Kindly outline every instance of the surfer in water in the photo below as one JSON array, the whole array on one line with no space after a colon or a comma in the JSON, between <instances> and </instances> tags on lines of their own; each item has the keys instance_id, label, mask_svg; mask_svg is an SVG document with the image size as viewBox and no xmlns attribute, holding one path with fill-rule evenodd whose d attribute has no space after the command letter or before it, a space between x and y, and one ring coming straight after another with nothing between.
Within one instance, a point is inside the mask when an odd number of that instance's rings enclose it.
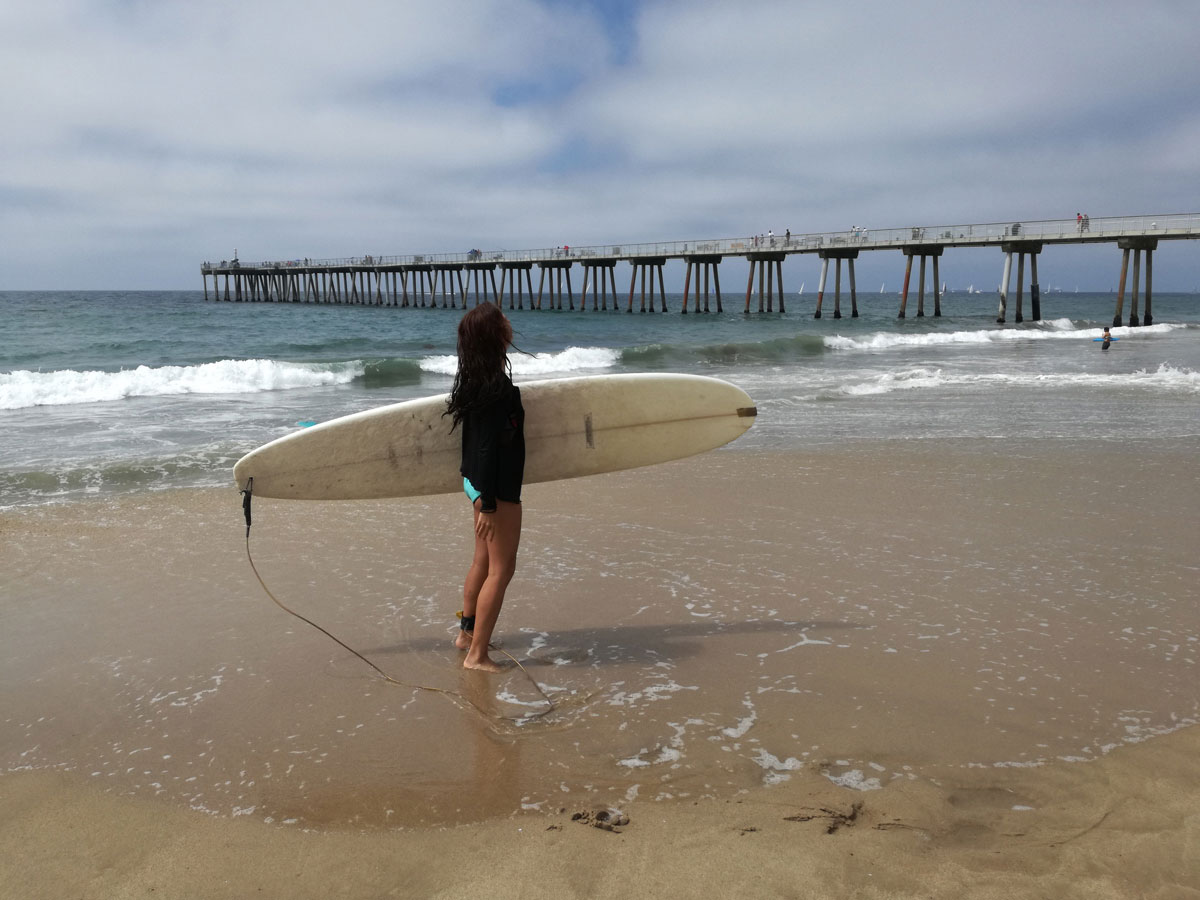
<instances>
[{"instance_id":1,"label":"surfer in water","mask_svg":"<svg viewBox=\"0 0 1200 900\"><path fill-rule=\"evenodd\" d=\"M514 574L522 522L521 491L525 459L524 414L519 390L512 382L507 352L513 337L511 324L497 305L485 302L462 315L457 334L458 366L445 413L453 418L453 428L462 427L462 468L465 492L473 507L475 540L473 558L463 587L463 612L455 646L467 651L463 667L497 673L503 668L488 656L489 643L509 584Z\"/></svg>"},{"instance_id":2,"label":"surfer in water","mask_svg":"<svg viewBox=\"0 0 1200 900\"><path fill-rule=\"evenodd\" d=\"M1104 327L1102 337L1103 341L1101 350L1108 350L1111 345L1112 338L1109 327Z\"/></svg>"}]
</instances>

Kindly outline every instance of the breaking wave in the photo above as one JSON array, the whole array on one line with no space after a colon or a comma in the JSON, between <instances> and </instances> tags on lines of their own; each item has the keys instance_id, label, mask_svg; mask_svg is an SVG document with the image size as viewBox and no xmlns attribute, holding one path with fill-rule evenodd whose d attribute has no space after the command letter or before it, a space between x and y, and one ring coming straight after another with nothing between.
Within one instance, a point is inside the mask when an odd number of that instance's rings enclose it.
<instances>
[{"instance_id":1,"label":"breaking wave","mask_svg":"<svg viewBox=\"0 0 1200 900\"><path fill-rule=\"evenodd\" d=\"M1059 319L1041 323L1038 327L1010 329L986 329L950 332L927 332L910 334L899 332L877 332L859 339L838 335L823 338L825 346L835 350L880 350L898 347L924 347L950 345L990 344L1044 340L1089 340L1101 336L1103 329L1094 327L1079 328L1069 319ZM1178 328L1187 328L1185 324L1166 323L1136 328L1128 327L1113 327L1110 332L1116 337L1140 336L1166 333Z\"/></svg>"},{"instance_id":2,"label":"breaking wave","mask_svg":"<svg viewBox=\"0 0 1200 900\"><path fill-rule=\"evenodd\" d=\"M0 374L0 410L44 406L108 402L134 397L192 394L240 394L350 383L364 374L366 367L361 361L333 363L294 363L260 359L247 360L224 360L192 366L143 366L111 372L94 370L62 370L47 372L21 370Z\"/></svg>"}]
</instances>

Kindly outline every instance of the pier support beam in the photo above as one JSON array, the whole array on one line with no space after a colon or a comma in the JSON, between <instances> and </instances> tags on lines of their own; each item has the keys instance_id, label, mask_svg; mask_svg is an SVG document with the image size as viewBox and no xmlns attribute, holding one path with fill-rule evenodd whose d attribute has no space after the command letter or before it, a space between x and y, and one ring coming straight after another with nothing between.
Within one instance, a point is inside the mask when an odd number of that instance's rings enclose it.
<instances>
[{"instance_id":1,"label":"pier support beam","mask_svg":"<svg viewBox=\"0 0 1200 900\"><path fill-rule=\"evenodd\" d=\"M716 285L717 313L722 312L722 305L717 268L722 258L720 255L702 255L696 254L685 258L686 269L683 302L680 314L687 314L690 284L693 271L695 271L695 297L693 308L695 313L700 313L701 279L701 272L703 272L704 313L710 313L710 278Z\"/></svg>"},{"instance_id":2,"label":"pier support beam","mask_svg":"<svg viewBox=\"0 0 1200 900\"><path fill-rule=\"evenodd\" d=\"M1013 253L1017 253L1017 283L1015 321L1020 324L1023 320L1022 304L1023 296L1025 254L1031 257L1031 290L1033 321L1041 321L1040 290L1037 283L1036 255L1040 253L1043 245L1039 242L1031 241L1014 241L1000 244L1005 256L1005 260L1000 291L1000 300L997 323L1002 324L1006 322L1007 300L1011 277Z\"/></svg>"},{"instance_id":3,"label":"pier support beam","mask_svg":"<svg viewBox=\"0 0 1200 900\"><path fill-rule=\"evenodd\" d=\"M777 291L780 313L785 313L785 303L782 270L782 263L786 255L781 252L758 252L746 254L750 267L746 298L745 313L749 312L750 295L752 291L755 267L758 266L759 284L759 297L758 312L764 312L764 298L766 302L766 312L774 312L774 299Z\"/></svg>"},{"instance_id":4,"label":"pier support beam","mask_svg":"<svg viewBox=\"0 0 1200 900\"><path fill-rule=\"evenodd\" d=\"M488 279L490 274L494 282L494 274L496 266L495 262L468 262L463 265L467 273L467 280L469 285L473 280L474 306L478 306L481 301L481 293L485 303L488 299ZM464 310L466 307L466 290L463 294ZM482 279L482 292L480 285Z\"/></svg>"},{"instance_id":5,"label":"pier support beam","mask_svg":"<svg viewBox=\"0 0 1200 900\"><path fill-rule=\"evenodd\" d=\"M1137 237L1117 240L1118 246L1122 251L1122 260L1115 313L1112 325L1117 326L1122 325L1122 314L1130 250L1134 251L1131 301L1128 325L1135 328L1140 324L1151 325L1153 321L1151 308L1152 300L1152 253L1157 247L1158 239ZM1146 316L1139 322L1138 311L1138 301L1141 253L1144 249L1146 257L1145 304Z\"/></svg>"},{"instance_id":6,"label":"pier support beam","mask_svg":"<svg viewBox=\"0 0 1200 900\"><path fill-rule=\"evenodd\" d=\"M431 304L433 303L431 275L431 265L413 265L410 270L414 277L414 294L412 304L414 308L418 306L418 294L419 296L419 307L426 308L426 283L430 281Z\"/></svg>"},{"instance_id":7,"label":"pier support beam","mask_svg":"<svg viewBox=\"0 0 1200 900\"><path fill-rule=\"evenodd\" d=\"M1131 327L1137 327L1140 323L1138 315L1139 285L1140 266L1142 249L1134 248L1133 253L1132 285L1128 325Z\"/></svg>"},{"instance_id":8,"label":"pier support beam","mask_svg":"<svg viewBox=\"0 0 1200 900\"><path fill-rule=\"evenodd\" d=\"M934 258L934 292L936 297L939 289L937 259L942 255L944 247L940 245L909 245L900 248L907 258L901 294L901 301L897 318L905 318L914 255L920 258L918 307L917 317L925 316L924 308L926 257ZM940 302L935 302L934 316L940 316Z\"/></svg>"},{"instance_id":9,"label":"pier support beam","mask_svg":"<svg viewBox=\"0 0 1200 900\"><path fill-rule=\"evenodd\" d=\"M924 309L925 287L926 282L925 278L927 257L923 254L920 257L919 271L918 298L917 317L925 317Z\"/></svg>"},{"instance_id":10,"label":"pier support beam","mask_svg":"<svg viewBox=\"0 0 1200 900\"><path fill-rule=\"evenodd\" d=\"M1144 306L1145 311L1142 322L1143 326L1149 326L1153 324L1151 308L1152 292L1152 269L1153 249L1146 249L1145 297Z\"/></svg>"},{"instance_id":11,"label":"pier support beam","mask_svg":"<svg viewBox=\"0 0 1200 900\"><path fill-rule=\"evenodd\" d=\"M440 286L441 308L457 308L459 295L463 293L461 289L461 274L465 264L459 263L433 264L433 283L431 301L432 305L437 306L437 296ZM455 284L456 275L459 283L459 288ZM465 294L462 301L465 308Z\"/></svg>"},{"instance_id":12,"label":"pier support beam","mask_svg":"<svg viewBox=\"0 0 1200 900\"><path fill-rule=\"evenodd\" d=\"M584 269L585 278L581 302L581 311L586 308L589 285L592 293L592 310L608 311L609 286L612 285L613 311L618 309L615 280L616 259L602 259L600 260L584 260L580 262Z\"/></svg>"},{"instance_id":13,"label":"pier support beam","mask_svg":"<svg viewBox=\"0 0 1200 900\"><path fill-rule=\"evenodd\" d=\"M822 311L823 297L827 281L828 267L828 257L822 254L821 273L820 271L816 306L814 314L814 319L820 319L822 316ZM748 297L747 299L747 308L748 306Z\"/></svg>"},{"instance_id":14,"label":"pier support beam","mask_svg":"<svg viewBox=\"0 0 1200 900\"><path fill-rule=\"evenodd\" d=\"M1037 271L1037 265L1038 253L1030 253L1031 277L1030 293L1031 307L1031 312L1033 321L1041 321L1040 296L1040 289Z\"/></svg>"},{"instance_id":15,"label":"pier support beam","mask_svg":"<svg viewBox=\"0 0 1200 900\"><path fill-rule=\"evenodd\" d=\"M562 294L563 276L565 271L568 294L569 308L574 309L573 293L571 289L570 272L573 262L569 260L550 260L537 263L542 270L539 282L539 290L536 308L540 310L543 292L543 286L547 272L549 276L550 298L550 309L562 309Z\"/></svg>"},{"instance_id":16,"label":"pier support beam","mask_svg":"<svg viewBox=\"0 0 1200 900\"><path fill-rule=\"evenodd\" d=\"M934 317L941 317L941 283L939 279L939 256L933 256L932 261L932 273L934 289L933 293L934 299Z\"/></svg>"},{"instance_id":17,"label":"pier support beam","mask_svg":"<svg viewBox=\"0 0 1200 900\"><path fill-rule=\"evenodd\" d=\"M1023 322L1023 289L1024 279L1025 257L1025 253L1018 253L1018 268L1016 292L1016 303L1015 322L1019 324Z\"/></svg>"},{"instance_id":18,"label":"pier support beam","mask_svg":"<svg viewBox=\"0 0 1200 900\"><path fill-rule=\"evenodd\" d=\"M849 279L851 303L851 317L856 318L860 316L857 307L855 276L855 264L856 255L848 258L847 262Z\"/></svg>"},{"instance_id":19,"label":"pier support beam","mask_svg":"<svg viewBox=\"0 0 1200 900\"><path fill-rule=\"evenodd\" d=\"M852 317L858 317L855 285L854 262L858 258L859 250L841 249L818 250L818 255L822 261L816 308L814 318L821 318L822 314L823 295L826 288L829 260L835 260L835 278L834 319L842 318L840 305L841 293L841 279L842 261L847 260L852 306Z\"/></svg>"},{"instance_id":20,"label":"pier support beam","mask_svg":"<svg viewBox=\"0 0 1200 900\"><path fill-rule=\"evenodd\" d=\"M517 262L500 262L501 276L501 304L503 300L504 286L507 281L509 295L508 300L509 310L513 309L514 293L514 283L515 281L516 309L524 309L524 285L522 281L522 273L525 277L524 281L530 285L529 294L530 306L532 310L534 303L532 292L530 271L533 265L531 261L521 261Z\"/></svg>"},{"instance_id":21,"label":"pier support beam","mask_svg":"<svg viewBox=\"0 0 1200 900\"><path fill-rule=\"evenodd\" d=\"M1002 324L1006 322L1007 308L1007 296L1011 277L1012 259L1012 250L1006 252L1004 265L1001 282L999 288L999 305L997 319L997 323Z\"/></svg>"},{"instance_id":22,"label":"pier support beam","mask_svg":"<svg viewBox=\"0 0 1200 900\"><path fill-rule=\"evenodd\" d=\"M632 269L631 281L627 312L632 312L634 294L637 280L640 272L641 280L641 301L640 312L646 312L646 282L648 277L650 284L650 312L654 312L655 274L657 276L661 311L665 313L668 309L665 297L663 271L666 261L666 257L639 257L630 260Z\"/></svg>"}]
</instances>

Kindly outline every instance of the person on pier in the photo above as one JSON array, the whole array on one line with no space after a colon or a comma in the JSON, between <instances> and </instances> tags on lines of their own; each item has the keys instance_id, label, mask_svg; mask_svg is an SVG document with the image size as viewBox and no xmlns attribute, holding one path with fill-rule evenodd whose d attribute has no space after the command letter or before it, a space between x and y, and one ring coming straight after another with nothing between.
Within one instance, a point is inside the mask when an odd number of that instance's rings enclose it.
<instances>
[{"instance_id":1,"label":"person on pier","mask_svg":"<svg viewBox=\"0 0 1200 900\"><path fill-rule=\"evenodd\" d=\"M462 456L460 469L466 494L472 505L475 538L473 557L464 582L462 615L455 646L467 652L463 667L497 673L503 668L488 656L489 643L514 571L522 524L521 491L525 458L524 415L519 389L511 381L511 364L506 356L513 338L512 326L499 307L487 302L469 310L458 325L458 366L445 414L452 417L452 430L462 425Z\"/></svg>"}]
</instances>

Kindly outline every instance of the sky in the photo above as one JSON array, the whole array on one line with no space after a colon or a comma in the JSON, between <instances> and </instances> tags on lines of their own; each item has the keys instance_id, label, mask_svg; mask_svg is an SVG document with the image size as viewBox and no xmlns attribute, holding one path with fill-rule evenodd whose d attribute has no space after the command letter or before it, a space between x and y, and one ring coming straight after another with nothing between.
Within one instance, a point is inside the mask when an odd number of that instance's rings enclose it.
<instances>
[{"instance_id":1,"label":"sky","mask_svg":"<svg viewBox=\"0 0 1200 900\"><path fill-rule=\"evenodd\" d=\"M1194 0L946 2L755 0L496 0L343 0L335 4L213 0L0 0L0 290L201 289L201 261L316 258L740 237L752 234L1069 218L1200 212L1199 3ZM1119 272L1119 253L1112 245L1044 250L1042 283L1108 291ZM1160 246L1154 268L1155 290L1192 290L1200 285L1200 241ZM941 268L950 285L999 282L1002 256L995 250L948 251ZM859 260L860 278L900 282L904 257L890 250ZM787 278L815 285L819 262L789 259ZM668 289L682 280L683 265L670 266Z\"/></svg>"}]
</instances>

